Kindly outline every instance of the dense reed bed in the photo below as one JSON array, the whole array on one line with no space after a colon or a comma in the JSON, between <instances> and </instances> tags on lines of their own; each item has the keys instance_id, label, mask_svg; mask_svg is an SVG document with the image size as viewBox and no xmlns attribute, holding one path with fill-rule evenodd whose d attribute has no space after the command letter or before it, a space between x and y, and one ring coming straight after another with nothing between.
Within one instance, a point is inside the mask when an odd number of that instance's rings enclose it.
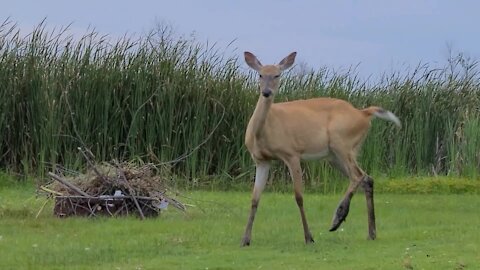
<instances>
[{"instance_id":1,"label":"dense reed bed","mask_svg":"<svg viewBox=\"0 0 480 270\"><path fill-rule=\"evenodd\" d=\"M15 24L7 20L0 27L0 169L40 175L57 164L74 169L84 167L84 161L76 147L88 147L98 161L116 159L152 162L190 185L208 185L215 181L230 183L252 180L253 165L243 143L244 130L256 103L255 77L243 70L242 55L228 57L214 46L202 45L193 38L178 37L167 27L160 27L141 37L127 37L116 39L92 31L79 38L69 35L68 29L48 30L44 22L27 35L23 35ZM450 57L444 68L436 69L422 65L408 73L384 75L378 82L370 83L358 79L353 72L335 73L328 69L312 70L293 69L284 76L281 93L276 100L281 101L321 96L345 98L359 107L378 105L393 111L402 120L403 128L399 129L384 121L375 120L360 157L361 166L371 174L392 177L414 175L450 175L477 178L480 167L480 122L479 118L480 81L477 62L460 55ZM327 164L309 161L305 169L308 183L328 187L329 180L338 176ZM285 176L285 169L280 165L273 170L273 176Z\"/></svg>"}]
</instances>

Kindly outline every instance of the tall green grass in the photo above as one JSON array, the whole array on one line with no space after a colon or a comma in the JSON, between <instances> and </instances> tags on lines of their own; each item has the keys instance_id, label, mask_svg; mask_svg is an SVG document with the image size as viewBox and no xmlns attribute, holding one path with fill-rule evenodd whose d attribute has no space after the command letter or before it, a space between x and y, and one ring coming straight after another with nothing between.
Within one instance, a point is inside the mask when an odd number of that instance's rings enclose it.
<instances>
[{"instance_id":1,"label":"tall green grass","mask_svg":"<svg viewBox=\"0 0 480 270\"><path fill-rule=\"evenodd\" d=\"M22 35L16 25L7 20L0 27L0 168L30 174L42 174L53 167L62 166L74 169L81 168L86 163L76 148L85 147L91 150L97 160L132 159L159 164L172 175L186 180L190 186L208 186L214 181L250 181L253 176L253 165L243 143L244 131L257 99L255 76L244 71L241 57L228 57L216 47L202 44L191 38L179 37L167 27L156 28L144 36L115 39L95 32L90 32L79 38L68 34L68 29L48 30L44 22L27 35ZM378 105L393 111L402 120L403 128L398 129L389 123L375 120L360 157L361 166L371 174L392 177L416 174L427 175L454 175L477 178L480 166L479 109L480 89L477 63L461 55L450 58L445 68L437 69L421 66L406 75L393 74L384 76L375 84L360 80L354 72L335 73L327 69L300 71L295 69L284 76L281 93L276 102L321 96L337 97L346 99L359 107ZM326 191L336 187L328 180L340 177L329 166L316 162L308 162L305 168L307 184L322 186ZM281 165L273 169L274 178L284 178L286 171Z\"/></svg>"}]
</instances>

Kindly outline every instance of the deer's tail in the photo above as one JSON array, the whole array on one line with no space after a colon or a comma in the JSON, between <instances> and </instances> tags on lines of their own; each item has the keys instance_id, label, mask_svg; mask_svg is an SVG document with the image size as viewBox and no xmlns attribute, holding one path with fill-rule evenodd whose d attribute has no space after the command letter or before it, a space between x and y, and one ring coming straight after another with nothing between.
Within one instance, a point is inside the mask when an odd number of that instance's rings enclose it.
<instances>
[{"instance_id":1,"label":"deer's tail","mask_svg":"<svg viewBox=\"0 0 480 270\"><path fill-rule=\"evenodd\" d=\"M397 116L391 112L380 107L375 106L371 106L362 110L361 111L368 116L372 116L383 119L384 120L390 121L392 122L399 127L401 127L401 123Z\"/></svg>"}]
</instances>

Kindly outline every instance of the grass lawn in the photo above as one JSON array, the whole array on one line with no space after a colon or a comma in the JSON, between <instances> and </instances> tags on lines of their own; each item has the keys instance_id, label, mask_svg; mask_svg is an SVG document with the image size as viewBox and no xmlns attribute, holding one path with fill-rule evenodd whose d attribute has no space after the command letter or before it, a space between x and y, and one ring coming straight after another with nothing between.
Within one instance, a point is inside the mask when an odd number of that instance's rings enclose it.
<instances>
[{"instance_id":1,"label":"grass lawn","mask_svg":"<svg viewBox=\"0 0 480 270\"><path fill-rule=\"evenodd\" d=\"M141 221L134 218L96 219L78 218L59 219L52 216L52 203L48 204L39 217L34 218L44 202L44 197L35 198L33 185L2 184L0 188L0 269L337 269L480 269L480 195L398 195L380 194L376 195L377 226L378 240L366 241L367 231L366 207L363 194L358 194L354 197L347 221L337 232L328 232L332 215L342 194L328 195L306 194L305 201L307 215L316 244L306 246L303 242L303 232L297 207L292 194L264 193L253 229L252 246L240 249L240 243L249 210L250 194L242 192L211 192L199 191L186 193L183 202L196 205L184 214L171 207L158 218Z\"/></svg>"}]
</instances>

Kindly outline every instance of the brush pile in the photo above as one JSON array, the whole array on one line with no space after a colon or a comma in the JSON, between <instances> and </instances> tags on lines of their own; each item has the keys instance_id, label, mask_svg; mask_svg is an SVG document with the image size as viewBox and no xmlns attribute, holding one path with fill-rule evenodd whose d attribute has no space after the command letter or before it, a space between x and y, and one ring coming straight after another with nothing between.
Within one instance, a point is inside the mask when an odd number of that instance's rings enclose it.
<instances>
[{"instance_id":1,"label":"brush pile","mask_svg":"<svg viewBox=\"0 0 480 270\"><path fill-rule=\"evenodd\" d=\"M154 167L150 165L137 166L130 163L103 164L98 166L93 166L84 174L80 174L70 177L62 176L52 173L48 175L55 181L49 185L40 188L55 197L54 214L59 217L80 216L95 216L100 215L113 216L136 215L142 218L158 216L161 210L170 205L184 211L185 206L172 197L164 179L154 173Z\"/></svg>"}]
</instances>

